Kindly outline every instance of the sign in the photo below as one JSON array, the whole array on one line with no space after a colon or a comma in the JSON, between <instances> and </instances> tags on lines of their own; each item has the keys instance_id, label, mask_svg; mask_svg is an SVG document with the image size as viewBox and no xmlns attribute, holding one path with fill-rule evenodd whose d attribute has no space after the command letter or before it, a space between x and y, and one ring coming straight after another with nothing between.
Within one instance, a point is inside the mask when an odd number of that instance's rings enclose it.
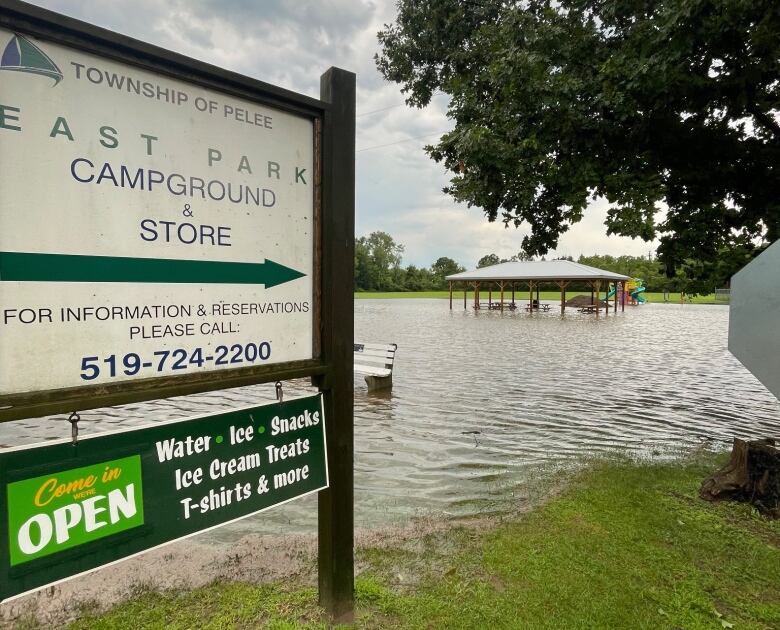
<instances>
[{"instance_id":1,"label":"sign","mask_svg":"<svg viewBox=\"0 0 780 630\"><path fill-rule=\"evenodd\" d=\"M0 545L0 601L229 522L328 487L323 406L321 394L277 403L80 439L75 446L69 441L0 452L0 516L3 524Z\"/></svg>"},{"instance_id":2,"label":"sign","mask_svg":"<svg viewBox=\"0 0 780 630\"><path fill-rule=\"evenodd\" d=\"M0 397L86 386L108 386L129 381L294 362L313 358L315 259L314 184L314 117L291 112L77 48L0 27Z\"/></svg>"},{"instance_id":3,"label":"sign","mask_svg":"<svg viewBox=\"0 0 780 630\"><path fill-rule=\"evenodd\" d=\"M349 339L353 338L355 107L355 74L331 66L320 78L320 99L288 91L17 0L0 0L0 422L302 377L312 377L331 422L328 435L334 446L324 472L325 446L305 433L318 430L305 414L294 430L312 453L298 452L298 441L284 442L285 435L230 433L228 425L190 423L186 436L163 424L147 431L172 431L158 435L130 432L98 449L102 437L0 455L0 599L10 597L136 553L329 484L318 498L319 601L337 623L351 620L354 599L353 366ZM270 439L258 471L251 453L239 450ZM212 486L212 464L236 485ZM237 461L225 474L211 456ZM271 473L274 485L270 495L259 477ZM246 416L229 425L247 431Z\"/></svg>"},{"instance_id":4,"label":"sign","mask_svg":"<svg viewBox=\"0 0 780 630\"><path fill-rule=\"evenodd\" d=\"M780 398L780 242L776 242L731 278L728 349L775 397Z\"/></svg>"}]
</instances>

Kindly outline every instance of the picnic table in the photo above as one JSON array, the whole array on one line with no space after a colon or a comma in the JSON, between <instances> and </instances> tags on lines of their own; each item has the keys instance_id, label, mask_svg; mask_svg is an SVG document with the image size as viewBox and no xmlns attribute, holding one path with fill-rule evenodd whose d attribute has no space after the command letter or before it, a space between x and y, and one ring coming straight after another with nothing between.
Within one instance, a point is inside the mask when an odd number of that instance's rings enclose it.
<instances>
[{"instance_id":1,"label":"picnic table","mask_svg":"<svg viewBox=\"0 0 780 630\"><path fill-rule=\"evenodd\" d=\"M582 313L595 313L597 309L597 305L593 304L589 304L591 305L584 305L578 308L578 311Z\"/></svg>"},{"instance_id":2,"label":"picnic table","mask_svg":"<svg viewBox=\"0 0 780 630\"><path fill-rule=\"evenodd\" d=\"M540 310L546 312L550 310L550 305L548 304L535 304L531 305L526 305L525 310L529 312L536 310Z\"/></svg>"},{"instance_id":3,"label":"picnic table","mask_svg":"<svg viewBox=\"0 0 780 630\"><path fill-rule=\"evenodd\" d=\"M500 301L498 302L491 302L487 303L481 302L480 304L480 308L486 308L490 310L502 310L502 306ZM517 308L516 305L510 302L503 302L503 309L511 310L515 310Z\"/></svg>"}]
</instances>

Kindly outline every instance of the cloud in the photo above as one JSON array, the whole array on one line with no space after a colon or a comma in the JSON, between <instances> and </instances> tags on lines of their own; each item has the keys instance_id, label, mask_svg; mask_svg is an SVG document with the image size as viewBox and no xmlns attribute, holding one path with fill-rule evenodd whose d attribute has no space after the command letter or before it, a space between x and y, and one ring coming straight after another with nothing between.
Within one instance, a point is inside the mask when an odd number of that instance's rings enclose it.
<instances>
[{"instance_id":1,"label":"cloud","mask_svg":"<svg viewBox=\"0 0 780 630\"><path fill-rule=\"evenodd\" d=\"M505 258L519 251L524 229L504 228L502 223L489 224L480 210L459 205L440 191L449 180L442 167L428 158L422 148L452 126L446 116L447 96L437 96L424 111L406 107L398 86L385 83L375 67L373 56L378 51L377 32L394 19L395 3L391 0L325 0L292 2L281 0L171 0L164 3L157 0L39 0L41 6L281 87L319 97L319 76L332 65L357 73L356 229L359 236L374 230L385 230L406 246L404 264L427 265L441 256L450 256L471 269L482 255L493 252ZM564 235L556 253L576 256L582 253L647 254L648 244L619 237L606 237L604 203L596 202L589 208L583 221Z\"/></svg>"}]
</instances>

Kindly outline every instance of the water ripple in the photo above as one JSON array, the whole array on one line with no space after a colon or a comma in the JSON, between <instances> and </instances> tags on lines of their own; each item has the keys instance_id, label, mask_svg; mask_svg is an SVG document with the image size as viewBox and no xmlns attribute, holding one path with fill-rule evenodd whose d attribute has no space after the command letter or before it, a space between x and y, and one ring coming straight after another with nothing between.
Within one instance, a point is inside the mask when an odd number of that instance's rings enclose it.
<instances>
[{"instance_id":1,"label":"water ripple","mask_svg":"<svg viewBox=\"0 0 780 630\"><path fill-rule=\"evenodd\" d=\"M495 509L497 501L541 473L543 466L614 450L644 453L705 442L724 445L736 437L780 436L780 405L727 350L728 307L681 305L647 305L597 319L593 315L544 313L449 311L444 300L362 300L356 304L356 340L399 343L392 393L368 395L361 376L355 376L355 484L356 522L361 526L397 523L417 514L468 514ZM272 384L84 412L83 433L144 424L274 400ZM316 498L309 497L205 535L211 540L227 541L250 532L310 531L316 527ZM0 447L69 436L70 426L61 417L0 424ZM312 391L304 380L287 384L290 394Z\"/></svg>"}]
</instances>

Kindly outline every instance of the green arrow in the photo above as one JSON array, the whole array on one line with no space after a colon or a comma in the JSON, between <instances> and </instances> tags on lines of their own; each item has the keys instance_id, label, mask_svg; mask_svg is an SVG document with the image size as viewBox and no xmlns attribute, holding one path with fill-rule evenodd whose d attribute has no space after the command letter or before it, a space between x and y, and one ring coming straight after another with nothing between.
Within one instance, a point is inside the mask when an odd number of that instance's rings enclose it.
<instances>
[{"instance_id":1,"label":"green arrow","mask_svg":"<svg viewBox=\"0 0 780 630\"><path fill-rule=\"evenodd\" d=\"M307 275L267 259L260 263L254 263L119 257L9 252L0 252L0 281L57 282L168 283L209 284L263 284L267 289Z\"/></svg>"}]
</instances>

